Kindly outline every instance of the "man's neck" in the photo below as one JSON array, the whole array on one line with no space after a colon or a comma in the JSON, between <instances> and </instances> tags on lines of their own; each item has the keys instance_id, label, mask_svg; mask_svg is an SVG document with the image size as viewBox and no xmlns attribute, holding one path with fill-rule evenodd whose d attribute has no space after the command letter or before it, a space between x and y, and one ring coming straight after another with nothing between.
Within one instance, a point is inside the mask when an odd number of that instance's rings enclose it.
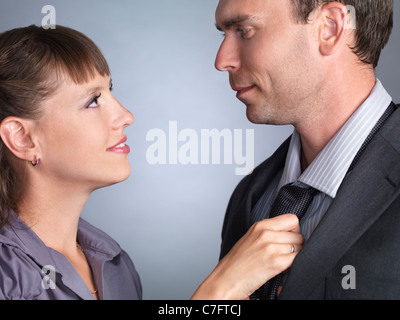
<instances>
[{"instance_id":1,"label":"man's neck","mask_svg":"<svg viewBox=\"0 0 400 320\"><path fill-rule=\"evenodd\" d=\"M315 106L315 110L320 110L316 115L294 125L301 138L302 150L301 163L303 172L318 155L335 135L343 126L368 97L376 84L376 79L374 74L370 73L368 77L364 77L360 82L355 81L352 85L345 86L341 84L327 91L325 102L321 105Z\"/></svg>"}]
</instances>

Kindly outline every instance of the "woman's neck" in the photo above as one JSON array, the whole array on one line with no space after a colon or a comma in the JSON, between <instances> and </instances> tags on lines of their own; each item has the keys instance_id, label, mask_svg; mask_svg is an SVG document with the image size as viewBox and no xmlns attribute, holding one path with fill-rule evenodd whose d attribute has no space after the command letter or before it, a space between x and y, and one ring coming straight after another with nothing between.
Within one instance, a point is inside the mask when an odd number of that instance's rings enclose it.
<instances>
[{"instance_id":1,"label":"woman's neck","mask_svg":"<svg viewBox=\"0 0 400 320\"><path fill-rule=\"evenodd\" d=\"M24 192L23 200L20 202L18 213L20 217L37 235L47 246L67 256L76 252L76 247L77 231L79 219L81 213L90 193L79 191L75 188L70 187L51 184L40 183L40 185L29 185Z\"/></svg>"}]
</instances>

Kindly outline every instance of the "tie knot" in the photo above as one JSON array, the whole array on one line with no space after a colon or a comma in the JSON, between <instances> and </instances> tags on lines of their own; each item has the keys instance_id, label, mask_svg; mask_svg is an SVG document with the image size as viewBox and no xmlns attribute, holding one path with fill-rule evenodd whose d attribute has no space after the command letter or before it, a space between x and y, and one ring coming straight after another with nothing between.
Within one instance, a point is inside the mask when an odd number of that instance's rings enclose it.
<instances>
[{"instance_id":1,"label":"tie knot","mask_svg":"<svg viewBox=\"0 0 400 320\"><path fill-rule=\"evenodd\" d=\"M306 212L314 197L319 191L311 187L304 187L291 185L287 185L282 187L277 196L272 206L270 214L270 218L289 213L295 214L300 220Z\"/></svg>"}]
</instances>

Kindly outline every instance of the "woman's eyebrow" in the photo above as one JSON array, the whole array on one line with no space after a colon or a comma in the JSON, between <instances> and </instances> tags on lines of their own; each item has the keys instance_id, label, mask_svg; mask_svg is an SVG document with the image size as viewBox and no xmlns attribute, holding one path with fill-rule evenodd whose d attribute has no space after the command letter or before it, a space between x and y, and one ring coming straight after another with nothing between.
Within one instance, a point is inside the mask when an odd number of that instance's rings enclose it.
<instances>
[{"instance_id":1,"label":"woman's eyebrow","mask_svg":"<svg viewBox=\"0 0 400 320\"><path fill-rule=\"evenodd\" d=\"M112 80L111 78L109 84L107 88L106 87L97 85L97 86L89 88L87 91L86 89L85 96L89 96L99 92L99 91L109 89L111 86L112 88Z\"/></svg>"}]
</instances>

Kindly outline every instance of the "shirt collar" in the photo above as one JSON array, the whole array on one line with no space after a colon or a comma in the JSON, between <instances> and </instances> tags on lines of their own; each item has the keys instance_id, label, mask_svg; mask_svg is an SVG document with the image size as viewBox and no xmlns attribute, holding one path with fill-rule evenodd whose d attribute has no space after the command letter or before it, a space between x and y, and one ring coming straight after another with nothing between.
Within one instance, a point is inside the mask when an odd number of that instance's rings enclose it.
<instances>
[{"instance_id":1,"label":"shirt collar","mask_svg":"<svg viewBox=\"0 0 400 320\"><path fill-rule=\"evenodd\" d=\"M56 251L46 246L31 228L12 211L10 212L11 224L7 225L2 229L2 233L6 235L7 239L7 244L18 247L33 258L41 265L49 264L49 260L55 259L53 252L57 252ZM78 225L78 241L83 249L95 252L104 255L110 259L116 256L121 252L121 248L117 242L102 231L96 228L80 217Z\"/></svg>"},{"instance_id":2,"label":"shirt collar","mask_svg":"<svg viewBox=\"0 0 400 320\"><path fill-rule=\"evenodd\" d=\"M81 218L78 225L78 232L77 236L79 244L81 245L83 249L103 254L107 256L111 259L120 254L121 248L118 243L104 232L96 228L83 219Z\"/></svg>"},{"instance_id":3,"label":"shirt collar","mask_svg":"<svg viewBox=\"0 0 400 320\"><path fill-rule=\"evenodd\" d=\"M291 140L282 177L278 186L278 190L283 186L297 181L308 185L334 198L354 158L369 134L392 101L391 97L384 88L378 78L376 84L369 96L331 140L303 173L301 171L301 166L300 162L301 154L301 142L299 134L295 129Z\"/></svg>"},{"instance_id":4,"label":"shirt collar","mask_svg":"<svg viewBox=\"0 0 400 320\"><path fill-rule=\"evenodd\" d=\"M46 246L43 242L29 226L12 211L10 213L11 223L3 227L0 231L0 242L18 248L34 260L36 264L42 268L47 265L53 266L57 272L62 276L63 283L84 299L93 299L93 297L83 281L70 263L64 255L53 249ZM97 277L97 285L102 287L102 269L105 261L109 261L121 253L121 249L117 242L102 231L96 228L81 218L78 225L78 240L85 252L93 270Z\"/></svg>"}]
</instances>

